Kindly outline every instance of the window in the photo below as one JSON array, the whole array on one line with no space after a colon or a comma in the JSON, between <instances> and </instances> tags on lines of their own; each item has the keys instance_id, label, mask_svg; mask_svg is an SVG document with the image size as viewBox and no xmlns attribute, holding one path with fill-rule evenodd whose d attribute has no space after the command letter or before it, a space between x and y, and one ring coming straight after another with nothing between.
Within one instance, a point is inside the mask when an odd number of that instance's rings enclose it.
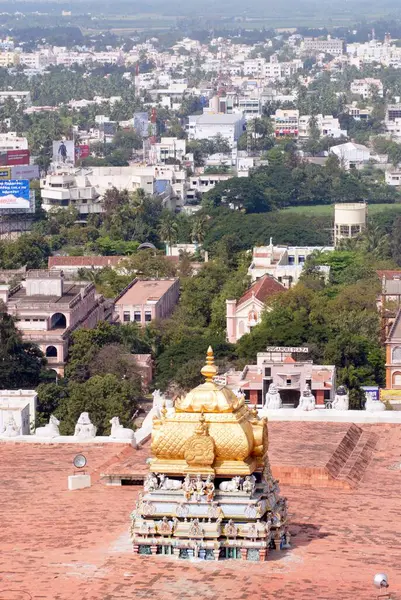
<instances>
[{"instance_id":1,"label":"window","mask_svg":"<svg viewBox=\"0 0 401 600\"><path fill-rule=\"evenodd\" d=\"M141 322L141 312L139 311L135 311L134 314L134 321L137 322Z\"/></svg>"},{"instance_id":2,"label":"window","mask_svg":"<svg viewBox=\"0 0 401 600\"><path fill-rule=\"evenodd\" d=\"M150 322L152 319L152 313L149 311L145 311L145 322Z\"/></svg>"},{"instance_id":3,"label":"window","mask_svg":"<svg viewBox=\"0 0 401 600\"><path fill-rule=\"evenodd\" d=\"M351 225L351 235L357 235L360 231L360 226L358 225Z\"/></svg>"},{"instance_id":4,"label":"window","mask_svg":"<svg viewBox=\"0 0 401 600\"><path fill-rule=\"evenodd\" d=\"M347 225L340 225L340 234L343 235L349 235L349 226Z\"/></svg>"},{"instance_id":5,"label":"window","mask_svg":"<svg viewBox=\"0 0 401 600\"><path fill-rule=\"evenodd\" d=\"M290 378L287 378L286 380L286 384L287 386L291 386L291 382L292 383Z\"/></svg>"},{"instance_id":6,"label":"window","mask_svg":"<svg viewBox=\"0 0 401 600\"><path fill-rule=\"evenodd\" d=\"M291 265L295 264L295 257L293 256L288 256L288 264Z\"/></svg>"},{"instance_id":7,"label":"window","mask_svg":"<svg viewBox=\"0 0 401 600\"><path fill-rule=\"evenodd\" d=\"M401 347L398 346L394 348L392 352L392 361L397 363L401 362Z\"/></svg>"},{"instance_id":8,"label":"window","mask_svg":"<svg viewBox=\"0 0 401 600\"><path fill-rule=\"evenodd\" d=\"M298 260L299 264L303 264L305 261L305 256L302 256L302 255L298 257Z\"/></svg>"},{"instance_id":9,"label":"window","mask_svg":"<svg viewBox=\"0 0 401 600\"><path fill-rule=\"evenodd\" d=\"M267 377L271 376L271 368L269 367L267 368L265 368L265 377Z\"/></svg>"},{"instance_id":10,"label":"window","mask_svg":"<svg viewBox=\"0 0 401 600\"><path fill-rule=\"evenodd\" d=\"M128 311L124 311L123 316L123 321L126 322L130 322L130 312Z\"/></svg>"}]
</instances>

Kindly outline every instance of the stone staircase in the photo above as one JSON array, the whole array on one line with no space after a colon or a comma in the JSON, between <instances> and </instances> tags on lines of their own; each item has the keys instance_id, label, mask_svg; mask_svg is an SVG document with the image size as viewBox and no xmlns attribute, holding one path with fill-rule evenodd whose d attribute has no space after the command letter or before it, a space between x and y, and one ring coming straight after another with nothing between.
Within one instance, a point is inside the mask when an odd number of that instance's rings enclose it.
<instances>
[{"instance_id":1,"label":"stone staircase","mask_svg":"<svg viewBox=\"0 0 401 600\"><path fill-rule=\"evenodd\" d=\"M353 488L357 487L362 480L366 470L371 460L378 441L378 436L372 432L362 430L357 443L348 459L337 476L337 479L345 481Z\"/></svg>"}]
</instances>

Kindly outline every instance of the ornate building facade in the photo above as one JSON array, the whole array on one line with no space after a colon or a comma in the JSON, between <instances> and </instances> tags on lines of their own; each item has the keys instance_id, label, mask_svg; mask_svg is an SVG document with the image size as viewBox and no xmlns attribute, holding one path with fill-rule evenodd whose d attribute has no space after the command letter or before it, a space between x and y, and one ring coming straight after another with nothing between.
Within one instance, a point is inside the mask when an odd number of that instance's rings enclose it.
<instances>
[{"instance_id":1,"label":"ornate building facade","mask_svg":"<svg viewBox=\"0 0 401 600\"><path fill-rule=\"evenodd\" d=\"M273 477L269 465L267 419L258 419L256 411L247 409L245 398L214 382L213 378L217 373L211 348L209 347L206 364L201 371L206 381L178 400L172 413L163 408L160 417L153 420L150 470L132 516L131 534L135 553L144 554L173 554L178 557L217 560L226 558L256 561L265 561L269 548L289 548L286 499L280 497L278 482Z\"/></svg>"}]
</instances>

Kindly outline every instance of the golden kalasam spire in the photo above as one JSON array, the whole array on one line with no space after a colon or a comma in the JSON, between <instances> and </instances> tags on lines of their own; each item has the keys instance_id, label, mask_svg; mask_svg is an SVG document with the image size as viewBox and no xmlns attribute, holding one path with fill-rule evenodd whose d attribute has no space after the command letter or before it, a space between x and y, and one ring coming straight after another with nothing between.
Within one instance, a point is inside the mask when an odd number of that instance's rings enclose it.
<instances>
[{"instance_id":1,"label":"golden kalasam spire","mask_svg":"<svg viewBox=\"0 0 401 600\"><path fill-rule=\"evenodd\" d=\"M216 376L218 371L214 363L214 357L213 350L210 345L207 351L206 361L206 365L201 369L201 373L205 378L206 382L212 382L214 377Z\"/></svg>"}]
</instances>

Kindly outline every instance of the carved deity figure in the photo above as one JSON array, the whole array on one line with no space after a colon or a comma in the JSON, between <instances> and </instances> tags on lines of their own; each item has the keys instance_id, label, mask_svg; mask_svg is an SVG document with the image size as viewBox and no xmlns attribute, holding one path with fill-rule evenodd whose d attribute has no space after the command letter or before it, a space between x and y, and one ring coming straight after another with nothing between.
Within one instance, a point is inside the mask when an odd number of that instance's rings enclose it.
<instances>
[{"instance_id":1,"label":"carved deity figure","mask_svg":"<svg viewBox=\"0 0 401 600\"><path fill-rule=\"evenodd\" d=\"M80 416L75 427L74 436L80 439L88 439L96 437L96 430L97 430L96 426L92 424L91 420L90 420L88 412L83 412Z\"/></svg>"},{"instance_id":2,"label":"carved deity figure","mask_svg":"<svg viewBox=\"0 0 401 600\"><path fill-rule=\"evenodd\" d=\"M15 421L13 416L11 415L8 420L5 427L4 431L2 432L2 436L11 438L12 437L16 437L20 435L20 429L17 425Z\"/></svg>"},{"instance_id":3,"label":"carved deity figure","mask_svg":"<svg viewBox=\"0 0 401 600\"><path fill-rule=\"evenodd\" d=\"M332 403L332 408L336 410L348 410L349 408L349 396L345 387L343 386L339 386L336 392L335 398L333 402Z\"/></svg>"},{"instance_id":4,"label":"carved deity figure","mask_svg":"<svg viewBox=\"0 0 401 600\"><path fill-rule=\"evenodd\" d=\"M202 498L205 494L205 484L202 480L202 478L200 474L198 474L194 482L194 495L197 501L200 502Z\"/></svg>"},{"instance_id":5,"label":"carved deity figure","mask_svg":"<svg viewBox=\"0 0 401 600\"><path fill-rule=\"evenodd\" d=\"M271 382L267 393L265 399L264 409L278 409L282 408L282 402L280 394L275 384Z\"/></svg>"},{"instance_id":6,"label":"carved deity figure","mask_svg":"<svg viewBox=\"0 0 401 600\"><path fill-rule=\"evenodd\" d=\"M314 410L316 405L316 401L314 396L311 391L309 384L306 385L300 397L299 404L297 410L309 411Z\"/></svg>"},{"instance_id":7,"label":"carved deity figure","mask_svg":"<svg viewBox=\"0 0 401 600\"><path fill-rule=\"evenodd\" d=\"M144 483L144 489L146 492L150 492L156 490L158 487L159 483L157 478L155 474L153 473L149 473L146 477Z\"/></svg>"},{"instance_id":8,"label":"carved deity figure","mask_svg":"<svg viewBox=\"0 0 401 600\"><path fill-rule=\"evenodd\" d=\"M246 493L251 495L253 492L255 488L256 484L256 480L255 476L248 476L250 475L246 476L244 481L242 485L242 490Z\"/></svg>"},{"instance_id":9,"label":"carved deity figure","mask_svg":"<svg viewBox=\"0 0 401 600\"><path fill-rule=\"evenodd\" d=\"M206 498L208 502L210 502L214 499L215 486L211 475L208 475L205 484L205 488Z\"/></svg>"},{"instance_id":10,"label":"carved deity figure","mask_svg":"<svg viewBox=\"0 0 401 600\"><path fill-rule=\"evenodd\" d=\"M49 438L58 437L60 434L59 429L60 421L52 414L49 419L49 423L42 427L36 428L35 433L36 436L44 437Z\"/></svg>"}]
</instances>

